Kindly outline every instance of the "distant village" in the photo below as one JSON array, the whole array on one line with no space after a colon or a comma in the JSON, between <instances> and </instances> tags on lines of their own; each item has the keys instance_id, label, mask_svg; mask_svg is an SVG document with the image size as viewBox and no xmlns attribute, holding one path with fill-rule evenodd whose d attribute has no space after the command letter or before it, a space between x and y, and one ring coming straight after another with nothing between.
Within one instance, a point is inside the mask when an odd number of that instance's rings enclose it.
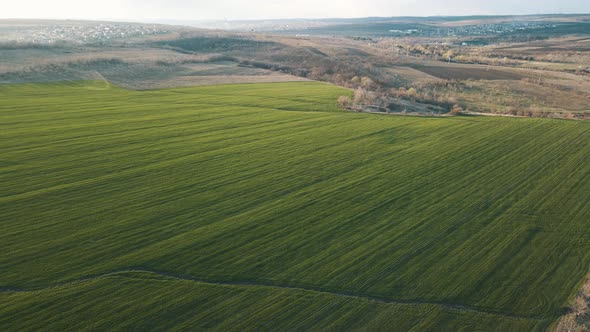
<instances>
[{"instance_id":1,"label":"distant village","mask_svg":"<svg viewBox=\"0 0 590 332\"><path fill-rule=\"evenodd\" d=\"M462 26L450 28L430 28L426 30L413 29L401 30L390 30L388 31L394 35L408 35L431 36L481 36L499 34L507 34L517 32L523 32L533 30L556 28L556 24L523 22L515 22L513 23L483 24Z\"/></svg>"},{"instance_id":2,"label":"distant village","mask_svg":"<svg viewBox=\"0 0 590 332\"><path fill-rule=\"evenodd\" d=\"M90 24L70 24L47 26L37 26L26 29L22 29L18 32L5 37L20 43L26 43L45 44L50 45L59 42L69 42L78 44L101 43L113 41L119 39L162 34L170 32L158 25L153 25L114 23L98 23L94 25Z\"/></svg>"},{"instance_id":3,"label":"distant village","mask_svg":"<svg viewBox=\"0 0 590 332\"><path fill-rule=\"evenodd\" d=\"M457 35L477 35L500 34L519 32L530 30L546 29L550 28L554 28L558 27L554 24L541 23L519 22L514 23L494 24L488 24L474 25L461 27L451 30L451 33L455 33Z\"/></svg>"}]
</instances>

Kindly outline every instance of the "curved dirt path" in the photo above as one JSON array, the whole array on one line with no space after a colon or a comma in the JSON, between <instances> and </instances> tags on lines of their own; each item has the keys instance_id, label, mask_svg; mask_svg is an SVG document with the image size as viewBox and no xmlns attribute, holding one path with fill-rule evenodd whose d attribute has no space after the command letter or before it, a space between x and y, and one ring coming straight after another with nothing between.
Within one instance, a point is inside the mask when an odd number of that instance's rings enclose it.
<instances>
[{"instance_id":1,"label":"curved dirt path","mask_svg":"<svg viewBox=\"0 0 590 332\"><path fill-rule=\"evenodd\" d=\"M432 301L410 300L398 300L346 292L335 292L323 290L319 288L298 286L282 285L245 281L218 282L201 279L194 276L160 271L144 268L128 268L97 275L79 278L71 281L56 284L45 287L27 289L23 289L8 287L0 288L0 293L17 293L38 292L51 289L70 286L81 283L109 277L123 277L127 274L139 273L148 274L175 280L188 281L211 285L226 286L263 287L278 289L311 292L354 299L358 299L388 304L411 305L428 305L439 306L445 309L452 310L468 311L478 313L520 319L532 319L537 320L544 319L544 317L529 315L520 315L509 312L459 304Z\"/></svg>"}]
</instances>

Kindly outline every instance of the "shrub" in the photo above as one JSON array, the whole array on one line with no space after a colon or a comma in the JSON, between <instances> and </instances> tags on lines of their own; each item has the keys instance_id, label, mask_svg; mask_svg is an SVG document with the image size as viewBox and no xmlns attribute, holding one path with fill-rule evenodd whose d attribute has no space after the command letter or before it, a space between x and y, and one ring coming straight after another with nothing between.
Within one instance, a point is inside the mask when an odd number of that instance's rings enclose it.
<instances>
[{"instance_id":1,"label":"shrub","mask_svg":"<svg viewBox=\"0 0 590 332\"><path fill-rule=\"evenodd\" d=\"M347 108L350 107L351 103L351 101L350 97L346 96L340 96L338 99L338 106L343 108Z\"/></svg>"}]
</instances>

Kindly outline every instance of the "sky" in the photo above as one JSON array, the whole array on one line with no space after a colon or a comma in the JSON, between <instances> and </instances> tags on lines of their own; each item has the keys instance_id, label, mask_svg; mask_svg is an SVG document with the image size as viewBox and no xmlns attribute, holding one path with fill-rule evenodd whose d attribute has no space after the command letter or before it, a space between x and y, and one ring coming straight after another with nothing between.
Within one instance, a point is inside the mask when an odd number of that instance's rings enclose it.
<instances>
[{"instance_id":1,"label":"sky","mask_svg":"<svg viewBox=\"0 0 590 332\"><path fill-rule=\"evenodd\" d=\"M40 18L63 19L108 19L142 21L165 19L174 20L214 20L312 18L344 18L378 16L382 17L397 16L411 16L510 15L554 13L590 13L590 0L407 0L102 0L98 1L74 0L3 0L0 9L0 18Z\"/></svg>"}]
</instances>

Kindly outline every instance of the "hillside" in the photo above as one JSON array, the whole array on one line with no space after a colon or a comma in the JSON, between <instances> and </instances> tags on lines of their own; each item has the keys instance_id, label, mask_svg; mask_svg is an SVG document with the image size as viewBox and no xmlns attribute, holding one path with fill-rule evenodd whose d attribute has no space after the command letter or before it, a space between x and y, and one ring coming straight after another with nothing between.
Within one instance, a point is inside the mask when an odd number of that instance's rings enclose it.
<instances>
[{"instance_id":1,"label":"hillside","mask_svg":"<svg viewBox=\"0 0 590 332\"><path fill-rule=\"evenodd\" d=\"M590 119L590 24L587 16L551 15L506 17L375 18L351 20L329 20L298 31L281 29L262 32L217 31L175 26L113 22L0 20L0 59L0 84L103 80L127 89L141 90L223 84L321 81L356 90L351 108L369 111L376 108L390 112L405 111L400 105L411 105L409 112L427 105L443 113L460 108L471 113L488 113L514 116L577 119ZM313 29L325 31L317 34L311 33Z\"/></svg>"},{"instance_id":2,"label":"hillside","mask_svg":"<svg viewBox=\"0 0 590 332\"><path fill-rule=\"evenodd\" d=\"M210 329L214 330L377 329L395 326L401 329L541 331L555 323L577 291L590 265L590 153L590 123L579 121L469 117L436 118L384 116L340 111L336 106L337 97L352 93L342 88L319 82L227 85L142 91L124 90L103 81L66 83L0 85L0 248L0 330Z\"/></svg>"}]
</instances>

